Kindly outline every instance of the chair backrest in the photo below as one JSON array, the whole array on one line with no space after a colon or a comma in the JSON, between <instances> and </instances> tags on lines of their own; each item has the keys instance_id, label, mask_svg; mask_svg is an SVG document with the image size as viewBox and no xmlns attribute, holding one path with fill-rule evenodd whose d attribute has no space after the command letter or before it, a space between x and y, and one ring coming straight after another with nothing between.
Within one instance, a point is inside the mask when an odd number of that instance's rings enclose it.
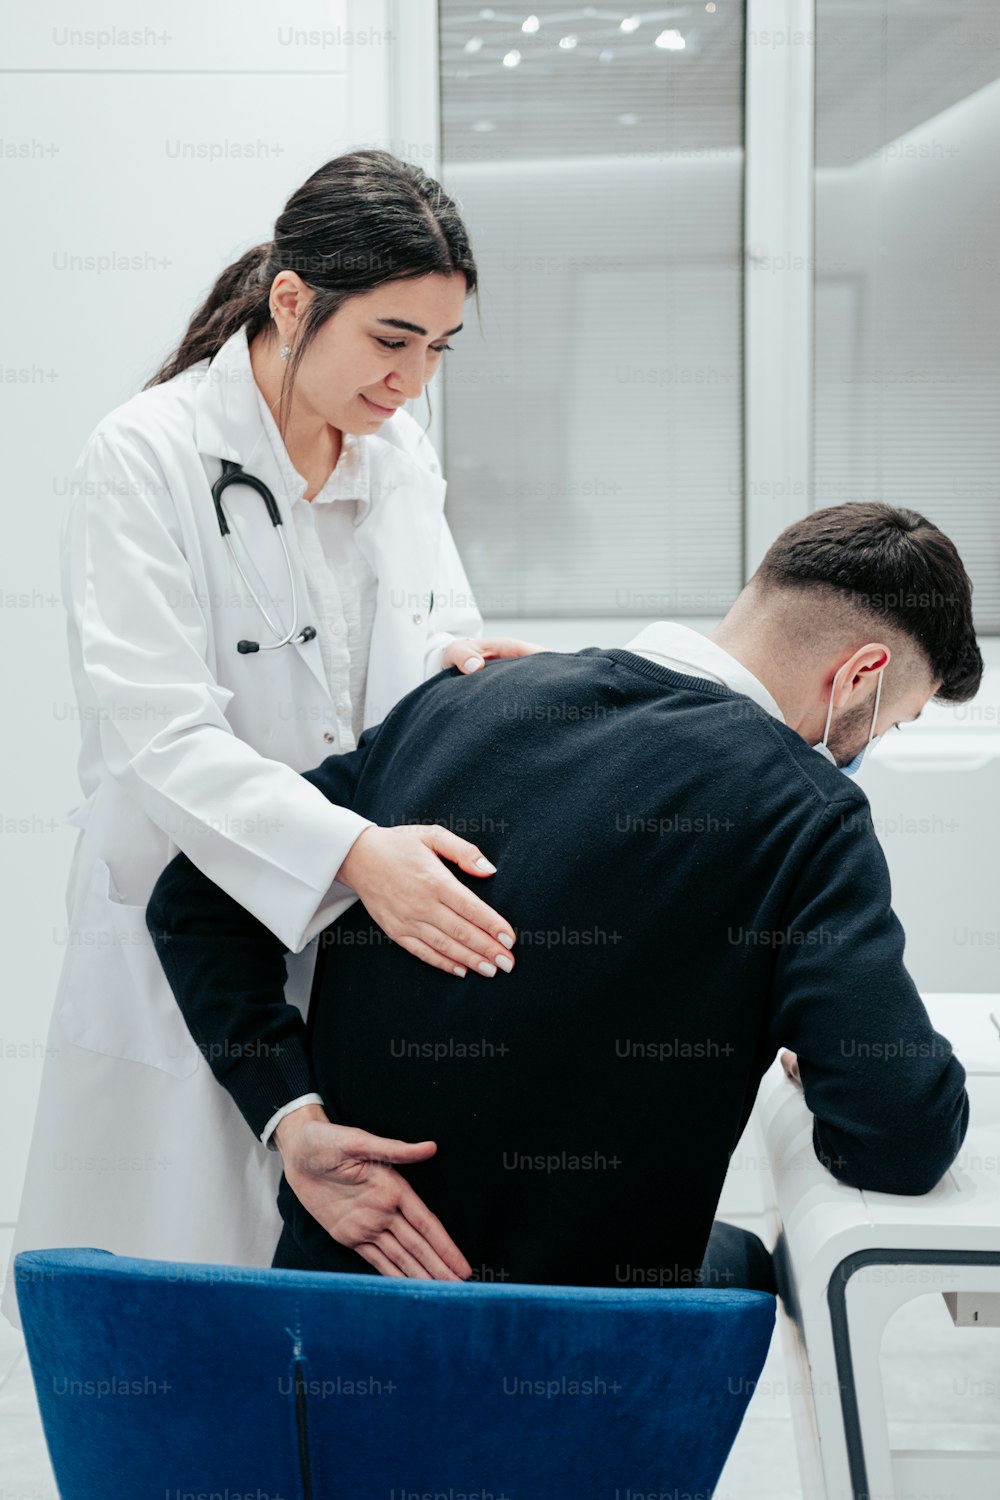
<instances>
[{"instance_id":1,"label":"chair backrest","mask_svg":"<svg viewBox=\"0 0 1000 1500\"><path fill-rule=\"evenodd\" d=\"M709 1498L732 1445L768 1350L777 1304L770 1293L740 1290L630 1289L439 1282L133 1259L90 1248L24 1252L15 1258L17 1295L47 1443L62 1500L160 1500L178 1494L252 1496L254 1500L444 1500L615 1499L630 1493Z\"/></svg>"}]
</instances>

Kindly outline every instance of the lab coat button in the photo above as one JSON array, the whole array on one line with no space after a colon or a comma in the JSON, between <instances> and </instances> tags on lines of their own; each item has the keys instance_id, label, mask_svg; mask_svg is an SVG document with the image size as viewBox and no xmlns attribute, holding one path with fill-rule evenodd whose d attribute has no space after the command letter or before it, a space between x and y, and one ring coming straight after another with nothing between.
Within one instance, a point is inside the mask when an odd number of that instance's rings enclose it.
<instances>
[{"instance_id":1,"label":"lab coat button","mask_svg":"<svg viewBox=\"0 0 1000 1500\"><path fill-rule=\"evenodd\" d=\"M323 737L325 741L329 743L334 743L335 737L333 733L329 731L324 731Z\"/></svg>"},{"instance_id":2,"label":"lab coat button","mask_svg":"<svg viewBox=\"0 0 1000 1500\"><path fill-rule=\"evenodd\" d=\"M418 624L422 623L422 616L419 614L414 614L412 617L414 623Z\"/></svg>"}]
</instances>

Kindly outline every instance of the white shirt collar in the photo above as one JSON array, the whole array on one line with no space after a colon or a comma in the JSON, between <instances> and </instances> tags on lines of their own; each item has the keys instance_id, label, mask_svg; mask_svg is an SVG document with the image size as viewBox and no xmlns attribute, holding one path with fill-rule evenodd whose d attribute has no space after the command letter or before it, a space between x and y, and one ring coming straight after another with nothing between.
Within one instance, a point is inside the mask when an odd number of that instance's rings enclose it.
<instances>
[{"instance_id":1,"label":"white shirt collar","mask_svg":"<svg viewBox=\"0 0 1000 1500\"><path fill-rule=\"evenodd\" d=\"M701 633L676 622L656 621L645 628L629 642L625 649L675 671L716 682L752 699L781 722L786 722L775 699L758 678L730 654Z\"/></svg>"},{"instance_id":2,"label":"white shirt collar","mask_svg":"<svg viewBox=\"0 0 1000 1500\"><path fill-rule=\"evenodd\" d=\"M370 505L370 473L368 445L363 435L343 432L340 457L321 491L310 501L304 501L305 484L292 463L263 394L254 382L261 418L267 432L274 455L290 492L304 503L315 506L340 500L358 500L355 524L359 524L366 514Z\"/></svg>"}]
</instances>

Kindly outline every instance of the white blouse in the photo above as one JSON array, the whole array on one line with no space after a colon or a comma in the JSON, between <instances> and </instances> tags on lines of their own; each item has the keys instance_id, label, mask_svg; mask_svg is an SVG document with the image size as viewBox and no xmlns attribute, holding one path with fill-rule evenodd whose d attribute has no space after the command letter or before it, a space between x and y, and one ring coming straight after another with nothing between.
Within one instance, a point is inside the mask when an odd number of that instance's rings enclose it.
<instances>
[{"instance_id":1,"label":"white blouse","mask_svg":"<svg viewBox=\"0 0 1000 1500\"><path fill-rule=\"evenodd\" d=\"M294 468L260 388L256 389L262 419L289 495L295 497L291 509L301 549L311 612L315 623L325 674L338 717L337 738L332 754L354 750L362 729L370 647L378 580L357 544L353 533L370 508L370 470L367 443L358 435L343 433L341 455L323 489L310 501L304 499L302 477Z\"/></svg>"},{"instance_id":2,"label":"white blouse","mask_svg":"<svg viewBox=\"0 0 1000 1500\"><path fill-rule=\"evenodd\" d=\"M377 591L377 578L358 546L353 533L371 507L368 445L357 435L343 432L341 454L323 489L310 502L304 498L302 477L294 468L260 388L255 386L262 419L289 496L295 496L291 509L301 549L312 618L316 625L324 670L337 715L337 737L330 753L345 753L354 749L362 731L370 646ZM277 1150L272 1134L279 1121L302 1104L324 1102L317 1092L290 1101L270 1118L260 1137L270 1150Z\"/></svg>"}]
</instances>

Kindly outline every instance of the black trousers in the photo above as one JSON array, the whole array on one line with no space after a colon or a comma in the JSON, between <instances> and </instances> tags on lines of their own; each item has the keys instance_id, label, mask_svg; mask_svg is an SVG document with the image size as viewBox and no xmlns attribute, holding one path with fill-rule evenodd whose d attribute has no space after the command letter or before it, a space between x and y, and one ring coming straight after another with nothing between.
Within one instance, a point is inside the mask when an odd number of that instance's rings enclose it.
<instances>
[{"instance_id":1,"label":"black trousers","mask_svg":"<svg viewBox=\"0 0 1000 1500\"><path fill-rule=\"evenodd\" d=\"M758 1236L752 1232L715 1219L700 1270L700 1284L706 1288L762 1290L778 1294L771 1254ZM285 1222L272 1262L272 1268L330 1271L334 1273L380 1274L356 1253L328 1242L340 1264L331 1264L328 1257L324 1255L324 1263L309 1255L293 1235L290 1225Z\"/></svg>"}]
</instances>

